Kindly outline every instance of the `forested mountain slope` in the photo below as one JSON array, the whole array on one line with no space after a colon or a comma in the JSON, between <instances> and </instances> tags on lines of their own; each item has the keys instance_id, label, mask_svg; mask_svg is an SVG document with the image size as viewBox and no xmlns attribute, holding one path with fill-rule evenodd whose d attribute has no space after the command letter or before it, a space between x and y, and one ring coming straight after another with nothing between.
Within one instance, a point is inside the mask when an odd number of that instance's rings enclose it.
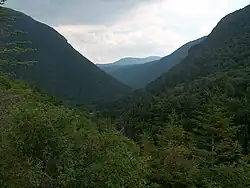
<instances>
[{"instance_id":1,"label":"forested mountain slope","mask_svg":"<svg viewBox=\"0 0 250 188\"><path fill-rule=\"evenodd\" d=\"M211 73L220 72L225 72L229 70L233 70L240 67L244 67L248 66L249 48L248 50L249 42L249 35L250 27L248 21L250 17L249 12L249 6L243 9L230 14L222 19L214 29L205 41L194 47L189 51L189 56L179 65L173 68L169 73L164 75L160 78L147 87L156 90L159 88L171 87L181 83L194 80L196 78L201 77L207 75Z\"/></svg>"},{"instance_id":2,"label":"forested mountain slope","mask_svg":"<svg viewBox=\"0 0 250 188\"><path fill-rule=\"evenodd\" d=\"M134 142L120 135L108 121L102 121L88 117L85 113L66 108L58 103L55 99L28 87L23 81L11 81L5 77L0 72L0 160L0 187L90 187L94 188L99 187L145 187L147 170L144 161L139 158L139 149Z\"/></svg>"},{"instance_id":3,"label":"forested mountain slope","mask_svg":"<svg viewBox=\"0 0 250 188\"><path fill-rule=\"evenodd\" d=\"M2 68L10 67L23 66L27 65L27 62L18 62L14 59L19 53L23 54L27 49L22 47L23 41L15 41L9 44L0 42L0 130L0 187L14 187L18 188L29 187L88 187L92 188L115 187L119 188L126 187L138 187L145 188L149 182L146 177L148 170L144 159L140 157L139 149L134 142L120 135L109 121L100 120L83 112L65 107L53 97L47 95L34 88L29 87L24 81L18 80L11 80L2 72ZM6 11L0 7L0 35L5 38L15 35L17 32L10 33L8 28L12 23L9 14L6 18Z\"/></svg>"},{"instance_id":4,"label":"forested mountain slope","mask_svg":"<svg viewBox=\"0 0 250 188\"><path fill-rule=\"evenodd\" d=\"M167 120L168 116L166 114L173 110L178 112L177 114L181 116L183 122L190 121L191 117L205 105L210 101L212 103L217 101L213 98L222 99L220 106L227 109L230 102L235 103L239 103L238 105L248 102L247 98L249 97L248 92L249 82L248 78L250 65L250 25L249 21L250 17L250 6L226 16L221 20L208 37L201 43L190 49L188 57L164 75L151 84L147 86L146 90L149 97L148 103L143 103L143 96L138 104L140 107L135 104L133 109L130 109L126 116L130 119L136 118L148 122L144 125L147 129L152 126L147 126L148 123L155 127L163 117L163 121ZM243 119L245 113L239 115L236 106L232 112L237 120L242 120L236 123L244 124ZM143 127L137 130L144 131Z\"/></svg>"},{"instance_id":5,"label":"forested mountain slope","mask_svg":"<svg viewBox=\"0 0 250 188\"><path fill-rule=\"evenodd\" d=\"M11 16L16 16L15 22L11 29L14 30L20 30L24 33L16 36L10 36L6 42L17 41L28 41L32 43L25 46L35 49L35 51L25 53L19 56L17 60L32 60L37 61L31 66L16 68L16 67L12 70L17 74L17 78L21 78L29 83L37 86L47 93L54 95L59 99L70 104L76 105L89 104L99 101L107 101L112 99L116 99L130 91L130 88L116 80L101 70L91 62L75 50L67 41L67 40L53 29L46 25L36 21L22 13L9 9L5 11Z\"/></svg>"},{"instance_id":6,"label":"forested mountain slope","mask_svg":"<svg viewBox=\"0 0 250 188\"><path fill-rule=\"evenodd\" d=\"M145 87L146 85L155 80L170 69L182 61L188 54L189 49L193 46L203 41L206 37L202 37L202 38L190 42L184 45L175 51L171 54L159 60L154 61L142 64L136 65L127 66L123 66L119 68L112 71L107 72L118 80L124 83L129 86L137 89Z\"/></svg>"},{"instance_id":7,"label":"forested mountain slope","mask_svg":"<svg viewBox=\"0 0 250 188\"><path fill-rule=\"evenodd\" d=\"M150 179L163 187L167 185L171 187L245 187L249 187L249 177L250 167L242 161L249 163L250 129L250 107L250 30L250 5L245 8L228 15L221 20L208 37L204 41L190 49L189 54L181 63L173 68L167 73L146 87L144 91L138 91L134 96L134 103L128 108L127 104L133 100L133 95L122 104L117 106L126 109L118 115L117 121L118 127L128 136L138 141L146 154L152 157L151 167L154 173ZM195 176L196 172L200 172L200 176ZM240 171L244 174L239 175ZM174 178L176 182L172 183Z\"/></svg>"}]
</instances>

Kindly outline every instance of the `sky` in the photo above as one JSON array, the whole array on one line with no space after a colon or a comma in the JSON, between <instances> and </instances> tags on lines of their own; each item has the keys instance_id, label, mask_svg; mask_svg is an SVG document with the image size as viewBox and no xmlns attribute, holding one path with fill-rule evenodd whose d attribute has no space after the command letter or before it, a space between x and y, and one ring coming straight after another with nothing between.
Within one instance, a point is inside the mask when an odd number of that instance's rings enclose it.
<instances>
[{"instance_id":1,"label":"sky","mask_svg":"<svg viewBox=\"0 0 250 188\"><path fill-rule=\"evenodd\" d=\"M49 25L54 28L63 35L73 47L94 63L111 63L124 57L166 56L187 42L200 38L209 34L216 25L224 16L249 4L250 0L69 0L8 0L6 6L26 13L35 19Z\"/></svg>"}]
</instances>

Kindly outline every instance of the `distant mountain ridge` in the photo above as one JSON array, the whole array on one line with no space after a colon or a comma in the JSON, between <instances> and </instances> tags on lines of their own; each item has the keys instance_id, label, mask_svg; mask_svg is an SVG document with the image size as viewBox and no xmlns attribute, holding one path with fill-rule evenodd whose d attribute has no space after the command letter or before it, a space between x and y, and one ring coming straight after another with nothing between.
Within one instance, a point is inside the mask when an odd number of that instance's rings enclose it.
<instances>
[{"instance_id":1,"label":"distant mountain ridge","mask_svg":"<svg viewBox=\"0 0 250 188\"><path fill-rule=\"evenodd\" d=\"M142 58L126 57L119 60L115 62L110 64L105 64L108 65L130 65L141 64L146 63L152 61L158 60L162 58L159 56L150 56L148 57Z\"/></svg>"},{"instance_id":2,"label":"distant mountain ridge","mask_svg":"<svg viewBox=\"0 0 250 188\"><path fill-rule=\"evenodd\" d=\"M187 43L175 51L173 53L158 60L153 61L142 64L138 64L123 66L104 67L100 66L104 71L111 75L118 80L136 89L142 88L159 77L164 73L165 73L170 69L182 61L188 54L189 49L195 45L198 44L203 41L206 37L203 37L196 40Z\"/></svg>"},{"instance_id":3,"label":"distant mountain ridge","mask_svg":"<svg viewBox=\"0 0 250 188\"><path fill-rule=\"evenodd\" d=\"M32 43L26 46L37 50L36 51L25 53L20 56L18 60L33 60L37 61L34 65L24 68L15 68L14 71L17 77L26 81L30 84L34 85L40 88L45 92L56 96L57 98L70 104L77 105L92 104L98 101L111 100L122 96L130 91L129 87L111 77L78 52L69 44L65 38L52 28L46 25L36 21L27 15L11 9L6 9L9 15L16 17L15 23L13 25L13 30L20 30L24 32L24 34L11 37L5 42L20 41L29 41Z\"/></svg>"},{"instance_id":4,"label":"distant mountain ridge","mask_svg":"<svg viewBox=\"0 0 250 188\"><path fill-rule=\"evenodd\" d=\"M148 56L150 57L142 58L126 57L119 60L113 63L105 64L97 64L97 66L107 73L112 75L113 72L119 70L119 69L134 65L144 64L149 62L161 59L161 57L157 56Z\"/></svg>"}]
</instances>

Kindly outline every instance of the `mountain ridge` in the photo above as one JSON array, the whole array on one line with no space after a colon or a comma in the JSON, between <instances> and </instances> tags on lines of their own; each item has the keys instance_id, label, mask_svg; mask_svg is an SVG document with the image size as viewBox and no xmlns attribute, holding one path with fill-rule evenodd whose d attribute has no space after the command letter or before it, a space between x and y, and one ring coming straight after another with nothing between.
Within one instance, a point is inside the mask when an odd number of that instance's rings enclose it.
<instances>
[{"instance_id":1,"label":"mountain ridge","mask_svg":"<svg viewBox=\"0 0 250 188\"><path fill-rule=\"evenodd\" d=\"M60 102L21 81L11 80L0 72L0 126L0 156L1 160L0 181L0 187L88 187L107 188L111 187L164 188L216 188L241 188L250 187L250 167L249 163L250 145L250 24L250 6L235 12L219 22L208 38L191 47L184 59L145 88L131 92L125 100L118 99L118 105L114 108L116 115L109 114L102 119L97 112L91 113L82 112L74 108L67 108ZM43 74L27 66L29 76L36 79L43 75L44 83L67 95L78 90L73 90L75 86L69 84L81 84L85 82L91 84L98 84L92 95L99 94L105 89L98 86L108 86L106 74L101 74L98 68L91 68L93 63L84 63L82 56L63 42L54 43L52 34L43 29L37 31L42 41L36 38L36 33L29 31L27 38L14 37L11 39L33 39L29 47L37 47L36 51L29 52L20 57L34 59L47 60L35 65L40 65L39 70L43 70ZM38 28L31 22L18 22L25 27ZM3 54L8 51L0 40L0 49L4 49ZM98 76L96 80L88 80L92 75ZM82 67L86 68L85 74L81 75ZM86 94L86 86L79 96ZM73 51L72 55L65 56L69 50ZM113 108L107 108L108 114ZM53 79L50 74L54 75L57 79ZM8 58L3 60L9 64ZM19 50L17 43L14 47ZM0 21L2 15L0 7Z\"/></svg>"},{"instance_id":2,"label":"mountain ridge","mask_svg":"<svg viewBox=\"0 0 250 188\"><path fill-rule=\"evenodd\" d=\"M10 9L6 9L9 15L16 17L12 29L24 31L24 34L10 37L7 42L16 41L29 41L32 43L25 46L27 47L37 49L37 50L23 54L18 57L20 61L27 60L33 60L38 61L31 66L25 68L21 67L14 68L14 71L17 77L26 81L30 84L38 86L45 92L56 96L61 100L74 105L80 105L96 103L98 101L115 99L131 91L129 87L118 81L104 72L73 48L61 34L51 27L37 21L23 13ZM46 40L43 40L40 36L41 32L46 36ZM59 44L60 48L57 47Z\"/></svg>"},{"instance_id":3,"label":"mountain ridge","mask_svg":"<svg viewBox=\"0 0 250 188\"><path fill-rule=\"evenodd\" d=\"M153 61L142 64L130 65L124 66L120 66L115 68L110 67L104 68L102 69L118 80L131 87L137 89L143 88L144 87L151 82L152 82L170 69L179 63L188 55L188 52L191 47L203 41L207 37L202 37L200 38L189 42L183 45L176 50L170 54L158 60Z\"/></svg>"},{"instance_id":4,"label":"mountain ridge","mask_svg":"<svg viewBox=\"0 0 250 188\"><path fill-rule=\"evenodd\" d=\"M137 136L145 129L150 132L154 125L160 125L155 127L156 132L161 130L161 123L168 121L168 117L163 115L170 113L172 109L178 114L178 118L182 119L182 125L187 129L195 128L195 121L190 118L197 118L195 113L200 113L207 103L220 106L217 108L226 108L231 114L235 116L232 123L239 125L247 121L244 117L244 113L248 113L249 109L244 105L244 98L249 98L249 86L250 50L249 46L250 38L250 25L248 21L250 18L250 5L244 8L230 14L222 19L204 41L196 45L190 49L189 54L182 62L174 67L169 71L140 91L138 96L134 97L134 104L132 95L129 100L118 106L124 106L125 111L118 114L122 114L120 122L126 122L129 135L134 135L133 130ZM234 109L230 106L232 101L230 100L237 100L238 107ZM140 126L133 122L137 119L141 119ZM124 105L132 102L129 108ZM240 103L245 110L239 108Z\"/></svg>"},{"instance_id":5,"label":"mountain ridge","mask_svg":"<svg viewBox=\"0 0 250 188\"><path fill-rule=\"evenodd\" d=\"M108 66L115 65L130 65L141 64L161 59L161 57L159 56L150 56L142 58L136 57L132 57L132 56L130 57L125 57L118 60L112 63L102 64L96 64L99 66L104 65Z\"/></svg>"}]
</instances>

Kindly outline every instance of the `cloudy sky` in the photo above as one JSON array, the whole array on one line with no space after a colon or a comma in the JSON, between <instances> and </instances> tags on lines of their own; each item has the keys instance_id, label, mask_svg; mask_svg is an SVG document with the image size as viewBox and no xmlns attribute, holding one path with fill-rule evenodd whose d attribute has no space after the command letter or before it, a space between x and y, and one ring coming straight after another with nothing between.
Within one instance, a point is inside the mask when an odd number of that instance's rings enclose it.
<instances>
[{"instance_id":1,"label":"cloudy sky","mask_svg":"<svg viewBox=\"0 0 250 188\"><path fill-rule=\"evenodd\" d=\"M67 38L69 42L80 52L95 63L109 63L124 57L130 56L135 57L144 57L154 55L165 56L187 42L209 34L216 25L219 20L227 14L250 4L250 0L8 0L7 6L19 10L28 14L34 18L53 27Z\"/></svg>"}]
</instances>

